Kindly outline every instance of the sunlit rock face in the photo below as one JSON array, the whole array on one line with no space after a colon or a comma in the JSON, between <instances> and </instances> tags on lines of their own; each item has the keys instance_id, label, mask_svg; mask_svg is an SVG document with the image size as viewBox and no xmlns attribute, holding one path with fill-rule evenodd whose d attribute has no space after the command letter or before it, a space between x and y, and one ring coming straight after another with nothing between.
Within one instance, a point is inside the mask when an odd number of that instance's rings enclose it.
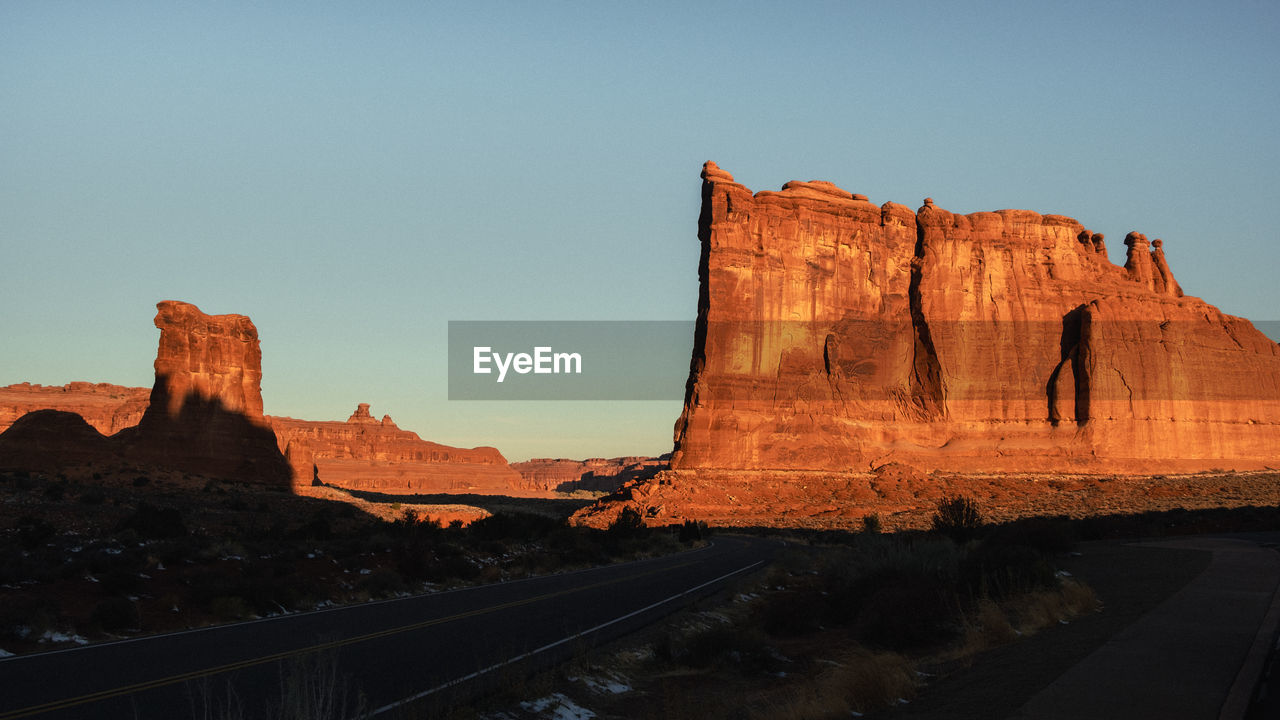
<instances>
[{"instance_id":1,"label":"sunlit rock face","mask_svg":"<svg viewBox=\"0 0 1280 720\"><path fill-rule=\"evenodd\" d=\"M1086 471L1140 473L1216 468L1250 469L1280 464L1280 350L1248 322L1183 293L1165 258L1163 243L1132 232L1126 238L1128 258L1123 268L1108 261L1103 237L1071 218L1022 210L953 214L928 199L915 211L891 201L880 205L826 182L789 182L779 191L753 193L712 162L702 172L700 288L697 329L684 409L676 425L673 469L722 469L866 471L895 460L928 469L967 471Z\"/></svg>"},{"instance_id":2,"label":"sunlit rock face","mask_svg":"<svg viewBox=\"0 0 1280 720\"><path fill-rule=\"evenodd\" d=\"M277 436L280 449L286 454L297 478L308 484L313 481L346 488L385 493L420 493L470 492L492 494L519 494L522 485L519 473L512 469L499 451L493 447L459 448L423 440L416 433L399 428L388 414L377 420L369 413L369 403L361 403L346 421L313 421L273 416L268 419Z\"/></svg>"},{"instance_id":3,"label":"sunlit rock face","mask_svg":"<svg viewBox=\"0 0 1280 720\"><path fill-rule=\"evenodd\" d=\"M0 387L0 432L6 429L19 418L35 410L52 409L74 413L103 435L112 435L139 422L149 403L151 389L120 386L106 383L73 382L60 386L45 386L28 383L23 383Z\"/></svg>"},{"instance_id":4,"label":"sunlit rock face","mask_svg":"<svg viewBox=\"0 0 1280 720\"><path fill-rule=\"evenodd\" d=\"M156 326L161 332L155 363L155 377L148 408L137 426L115 435L131 460L200 475L217 476L287 488L292 487L291 471L263 414L261 353L257 331L250 319L242 315L207 315L190 303L166 300L157 304Z\"/></svg>"}]
</instances>

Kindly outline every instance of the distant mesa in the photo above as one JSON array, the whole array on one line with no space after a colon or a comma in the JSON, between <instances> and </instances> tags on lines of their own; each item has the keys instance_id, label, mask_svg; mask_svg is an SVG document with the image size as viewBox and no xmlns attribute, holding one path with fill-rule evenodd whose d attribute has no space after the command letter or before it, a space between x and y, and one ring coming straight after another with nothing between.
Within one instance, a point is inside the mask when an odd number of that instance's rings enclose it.
<instances>
[{"instance_id":1,"label":"distant mesa","mask_svg":"<svg viewBox=\"0 0 1280 720\"><path fill-rule=\"evenodd\" d=\"M633 456L610 458L591 458L583 460L538 458L510 465L521 475L522 489L530 491L568 493L579 491L612 493L627 482L645 480L668 468L671 455L665 454L658 457L647 457Z\"/></svg>"},{"instance_id":2,"label":"distant mesa","mask_svg":"<svg viewBox=\"0 0 1280 720\"><path fill-rule=\"evenodd\" d=\"M458 448L422 440L416 433L398 428L388 414L379 421L372 417L369 403L361 403L345 422L300 420L286 417L270 417L269 421L277 436L279 448L289 456L296 477L314 480L337 487L386 493L418 494L459 492L514 494L520 490L520 475L512 469L498 450L492 447Z\"/></svg>"},{"instance_id":3,"label":"distant mesa","mask_svg":"<svg viewBox=\"0 0 1280 720\"><path fill-rule=\"evenodd\" d=\"M38 384L24 383L0 387L0 432L10 426L19 418L35 409L51 408L77 414L103 435L112 435L123 429L138 424L147 408L151 392L150 388L136 388L103 383L74 382L61 386L43 386Z\"/></svg>"}]
</instances>

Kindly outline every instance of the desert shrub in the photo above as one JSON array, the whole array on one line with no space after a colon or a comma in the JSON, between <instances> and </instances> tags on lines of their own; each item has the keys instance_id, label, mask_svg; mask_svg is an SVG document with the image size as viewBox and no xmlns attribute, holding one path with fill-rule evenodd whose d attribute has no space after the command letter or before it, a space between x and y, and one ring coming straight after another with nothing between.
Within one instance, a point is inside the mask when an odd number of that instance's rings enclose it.
<instances>
[{"instance_id":1,"label":"desert shrub","mask_svg":"<svg viewBox=\"0 0 1280 720\"><path fill-rule=\"evenodd\" d=\"M932 518L932 530L948 535L959 544L974 537L982 524L981 514L975 501L970 497L958 495L946 495L939 502Z\"/></svg>"},{"instance_id":2,"label":"desert shrub","mask_svg":"<svg viewBox=\"0 0 1280 720\"><path fill-rule=\"evenodd\" d=\"M986 597L998 600L1016 594L1036 589L1056 587L1057 579L1054 570L1044 555L1032 547L1021 545L994 544L984 541L971 550L962 563L963 582L969 595L973 597Z\"/></svg>"},{"instance_id":3,"label":"desert shrub","mask_svg":"<svg viewBox=\"0 0 1280 720\"><path fill-rule=\"evenodd\" d=\"M117 567L108 571L99 579L104 591L113 594L133 593L141 587L142 581L138 573L127 567Z\"/></svg>"},{"instance_id":4,"label":"desert shrub","mask_svg":"<svg viewBox=\"0 0 1280 720\"><path fill-rule=\"evenodd\" d=\"M291 534L292 538L325 541L332 539L334 535L331 516L327 509L316 513L309 518Z\"/></svg>"},{"instance_id":5,"label":"desert shrub","mask_svg":"<svg viewBox=\"0 0 1280 720\"><path fill-rule=\"evenodd\" d=\"M218 618L224 620L238 620L246 618L252 614L248 603L242 598L238 596L231 596L222 595L213 598L209 604L210 612Z\"/></svg>"},{"instance_id":6,"label":"desert shrub","mask_svg":"<svg viewBox=\"0 0 1280 720\"><path fill-rule=\"evenodd\" d=\"M155 506L144 501L139 503L135 511L120 523L116 530L133 529L140 537L152 539L161 539L178 537L188 533L180 511L176 508Z\"/></svg>"},{"instance_id":7,"label":"desert shrub","mask_svg":"<svg viewBox=\"0 0 1280 720\"><path fill-rule=\"evenodd\" d=\"M1067 552L1075 546L1076 538L1071 521L1066 518L1033 517L1019 520L993 528L984 539L984 544L1022 546L1030 547L1043 554L1054 555Z\"/></svg>"},{"instance_id":8,"label":"desert shrub","mask_svg":"<svg viewBox=\"0 0 1280 720\"><path fill-rule=\"evenodd\" d=\"M78 500L81 504L88 505L100 505L104 503L107 498L103 489L94 487L86 489L80 493Z\"/></svg>"},{"instance_id":9,"label":"desert shrub","mask_svg":"<svg viewBox=\"0 0 1280 720\"><path fill-rule=\"evenodd\" d=\"M40 636L47 631L57 629L60 612L58 603L53 598L41 597L18 596L0 604L0 639L13 640Z\"/></svg>"},{"instance_id":10,"label":"desert shrub","mask_svg":"<svg viewBox=\"0 0 1280 720\"><path fill-rule=\"evenodd\" d=\"M863 532L870 534L878 534L882 532L882 522L879 514L873 512L863 517L862 522L862 526Z\"/></svg>"},{"instance_id":11,"label":"desert shrub","mask_svg":"<svg viewBox=\"0 0 1280 720\"><path fill-rule=\"evenodd\" d=\"M768 596L760 605L758 610L760 625L766 633L776 636L795 636L808 634L821 630L825 618L830 615L830 610L823 596L819 592L806 590L780 592Z\"/></svg>"},{"instance_id":12,"label":"desert shrub","mask_svg":"<svg viewBox=\"0 0 1280 720\"><path fill-rule=\"evenodd\" d=\"M407 587L403 579L398 572L389 568L378 568L362 578L357 586L359 590L366 592L372 597L386 597L395 595L406 591Z\"/></svg>"},{"instance_id":13,"label":"desert shrub","mask_svg":"<svg viewBox=\"0 0 1280 720\"><path fill-rule=\"evenodd\" d=\"M55 528L48 522L42 518L31 516L23 516L17 520L18 540L25 549L30 550L44 544L55 535Z\"/></svg>"},{"instance_id":14,"label":"desert shrub","mask_svg":"<svg viewBox=\"0 0 1280 720\"><path fill-rule=\"evenodd\" d=\"M692 668L704 668L732 664L747 669L759 669L775 662L762 634L758 631L726 624L719 624L686 634L668 633L655 645L655 655L662 659Z\"/></svg>"},{"instance_id":15,"label":"desert shrub","mask_svg":"<svg viewBox=\"0 0 1280 720\"><path fill-rule=\"evenodd\" d=\"M139 628L140 618L139 612L134 602L125 597L116 596L104 599L97 604L91 614L90 621L93 626L108 632L115 632Z\"/></svg>"},{"instance_id":16,"label":"desert shrub","mask_svg":"<svg viewBox=\"0 0 1280 720\"><path fill-rule=\"evenodd\" d=\"M706 539L709 535L709 530L707 524L703 521L686 520L680 527L678 535L679 541L683 543L688 544Z\"/></svg>"},{"instance_id":17,"label":"desert shrub","mask_svg":"<svg viewBox=\"0 0 1280 720\"><path fill-rule=\"evenodd\" d=\"M637 536L643 532L645 528L643 519L639 512L630 507L625 507L606 529L606 534L610 539L617 540L629 538Z\"/></svg>"},{"instance_id":18,"label":"desert shrub","mask_svg":"<svg viewBox=\"0 0 1280 720\"><path fill-rule=\"evenodd\" d=\"M958 631L957 620L959 607L953 589L936 577L917 574L908 576L874 578L869 581L875 584L857 611L853 624L854 635L863 644L871 648L898 651L915 651L937 646L949 641Z\"/></svg>"},{"instance_id":19,"label":"desert shrub","mask_svg":"<svg viewBox=\"0 0 1280 720\"><path fill-rule=\"evenodd\" d=\"M469 534L479 540L510 540L527 541L548 536L564 526L564 521L532 513L514 512L499 512L484 518L474 521L466 529Z\"/></svg>"},{"instance_id":20,"label":"desert shrub","mask_svg":"<svg viewBox=\"0 0 1280 720\"><path fill-rule=\"evenodd\" d=\"M148 476L138 476L133 479L132 484L135 487L143 487L150 484L151 480Z\"/></svg>"}]
</instances>

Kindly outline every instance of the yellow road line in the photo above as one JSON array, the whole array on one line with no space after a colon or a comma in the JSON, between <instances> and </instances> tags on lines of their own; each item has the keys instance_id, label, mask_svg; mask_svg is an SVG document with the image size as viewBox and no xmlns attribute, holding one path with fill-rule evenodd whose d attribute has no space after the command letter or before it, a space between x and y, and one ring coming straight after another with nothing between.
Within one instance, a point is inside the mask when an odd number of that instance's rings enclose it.
<instances>
[{"instance_id":1,"label":"yellow road line","mask_svg":"<svg viewBox=\"0 0 1280 720\"><path fill-rule=\"evenodd\" d=\"M116 688L0 713L0 720L16 720L52 711L61 710L187 681L239 670L296 656L328 650L494 612L636 579L693 565L697 561L688 561L666 568L659 568L620 578L554 592L412 624L340 640L336 640L274 654Z\"/></svg>"}]
</instances>

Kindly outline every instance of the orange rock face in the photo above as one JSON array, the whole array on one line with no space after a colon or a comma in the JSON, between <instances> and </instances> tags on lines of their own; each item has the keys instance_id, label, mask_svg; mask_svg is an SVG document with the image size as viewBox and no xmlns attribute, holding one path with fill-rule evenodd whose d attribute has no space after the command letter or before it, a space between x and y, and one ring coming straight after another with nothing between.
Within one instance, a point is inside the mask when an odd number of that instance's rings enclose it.
<instances>
[{"instance_id":1,"label":"orange rock face","mask_svg":"<svg viewBox=\"0 0 1280 720\"><path fill-rule=\"evenodd\" d=\"M627 482L649 478L668 467L670 455L655 458L632 456L607 459L601 458L591 458L583 460L536 458L510 466L522 476L522 489L543 492L572 492L580 490L592 492L613 492Z\"/></svg>"},{"instance_id":2,"label":"orange rock face","mask_svg":"<svg viewBox=\"0 0 1280 720\"><path fill-rule=\"evenodd\" d=\"M346 422L316 422L283 417L269 417L280 447L289 459L296 477L309 483L314 479L332 486L388 493L442 493L446 492L517 493L520 489L520 478L497 449L491 447L457 448L422 440L416 433L399 429L387 414L379 421L370 416L368 404L362 403Z\"/></svg>"},{"instance_id":3,"label":"orange rock face","mask_svg":"<svg viewBox=\"0 0 1280 720\"><path fill-rule=\"evenodd\" d=\"M131 460L199 475L217 476L287 488L292 486L292 472L276 445L276 439L262 412L261 382L261 354L256 327L243 315L206 315L193 305L175 301L158 302L155 324L161 332L155 364L155 380L147 409L138 425L115 435Z\"/></svg>"},{"instance_id":4,"label":"orange rock face","mask_svg":"<svg viewBox=\"0 0 1280 720\"><path fill-rule=\"evenodd\" d=\"M1148 473L1215 468L1258 469L1280 463L1280 349L1245 320L1224 314L1198 298L1184 296L1164 256L1163 243L1130 232L1124 268L1107 260L1103 238L1071 218L1015 209L958 216L927 200L916 212L893 202L877 205L825 182L788 182L780 192L753 193L711 162L703 170L699 313L685 407L676 427L672 469L819 470L865 472L891 461L950 471L1060 471Z\"/></svg>"},{"instance_id":5,"label":"orange rock face","mask_svg":"<svg viewBox=\"0 0 1280 720\"><path fill-rule=\"evenodd\" d=\"M32 411L43 409L55 409L79 415L102 435L111 435L140 421L149 403L150 389L128 387L103 383L73 382L62 386L43 386L24 383L0 387L0 433L8 428L14 421Z\"/></svg>"}]
</instances>

